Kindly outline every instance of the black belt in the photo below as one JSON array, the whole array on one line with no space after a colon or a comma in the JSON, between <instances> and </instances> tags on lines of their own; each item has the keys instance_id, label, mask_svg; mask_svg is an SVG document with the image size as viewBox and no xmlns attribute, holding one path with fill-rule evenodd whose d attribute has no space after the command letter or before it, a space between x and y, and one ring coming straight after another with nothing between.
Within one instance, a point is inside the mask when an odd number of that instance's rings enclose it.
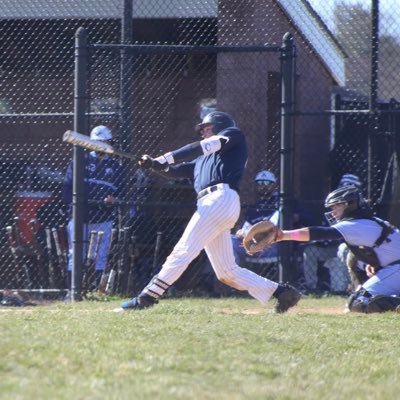
<instances>
[{"instance_id":1,"label":"black belt","mask_svg":"<svg viewBox=\"0 0 400 400\"><path fill-rule=\"evenodd\" d=\"M205 196L205 195L209 194L218 190L221 190L225 188L231 188L229 184L223 183L219 183L214 185L213 185L202 190L198 192L197 197L198 200Z\"/></svg>"}]
</instances>

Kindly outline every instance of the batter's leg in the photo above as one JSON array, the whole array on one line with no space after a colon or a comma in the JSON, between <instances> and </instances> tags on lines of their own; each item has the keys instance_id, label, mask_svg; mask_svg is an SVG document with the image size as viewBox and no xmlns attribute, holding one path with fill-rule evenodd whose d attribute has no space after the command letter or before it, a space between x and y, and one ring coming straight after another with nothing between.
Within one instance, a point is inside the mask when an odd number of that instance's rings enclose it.
<instances>
[{"instance_id":1,"label":"batter's leg","mask_svg":"<svg viewBox=\"0 0 400 400\"><path fill-rule=\"evenodd\" d=\"M270 298L278 287L278 283L276 283L258 275L250 270L241 267L236 264L229 230L225 230L206 246L205 250L218 279L228 285L242 291L246 290L252 296L262 303L266 303Z\"/></svg>"},{"instance_id":2,"label":"batter's leg","mask_svg":"<svg viewBox=\"0 0 400 400\"><path fill-rule=\"evenodd\" d=\"M221 232L233 227L239 215L240 210L240 206L238 194L234 191L230 190L217 191L199 200L197 205L197 209L188 224L182 236L171 253L167 258L160 271L144 289L139 296L145 295L157 299L162 296L167 289L179 278L193 260L199 255L201 250L209 243L213 241ZM128 303L126 308L131 308ZM233 257L232 248L230 249Z\"/></svg>"}]
</instances>

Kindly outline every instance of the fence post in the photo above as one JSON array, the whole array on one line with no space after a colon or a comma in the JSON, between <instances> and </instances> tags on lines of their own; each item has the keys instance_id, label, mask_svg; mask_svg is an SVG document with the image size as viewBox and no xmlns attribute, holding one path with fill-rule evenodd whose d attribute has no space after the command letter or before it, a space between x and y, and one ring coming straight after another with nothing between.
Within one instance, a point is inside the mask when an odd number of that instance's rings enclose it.
<instances>
[{"instance_id":1,"label":"fence post","mask_svg":"<svg viewBox=\"0 0 400 400\"><path fill-rule=\"evenodd\" d=\"M371 0L371 38L370 81L369 104L369 108L370 112L368 124L368 143L367 141L368 150L367 161L368 159L367 182L367 197L370 201L372 197L372 184L371 186L373 169L372 152L372 138L377 130L377 115L375 114L377 110L377 103L379 82L378 80L379 58L379 0Z\"/></svg>"},{"instance_id":2,"label":"fence post","mask_svg":"<svg viewBox=\"0 0 400 400\"><path fill-rule=\"evenodd\" d=\"M281 229L291 229L293 226L293 161L294 155L293 148L295 97L295 56L296 58L293 36L287 32L283 38L283 44L281 50L281 95L282 99L281 108L281 143L280 166L280 215L279 224ZM279 243L279 252L280 256L279 269L279 280L282 282L289 282L294 280L296 273L296 262L293 250L293 242L289 241L284 241Z\"/></svg>"},{"instance_id":3,"label":"fence post","mask_svg":"<svg viewBox=\"0 0 400 400\"><path fill-rule=\"evenodd\" d=\"M84 176L85 170L85 156L83 148L74 145L73 150L73 193L72 206L73 234L72 243L73 247L72 262L71 291L71 301L81 300L81 284L83 257L83 243L84 239L83 232L84 228L85 200ZM85 29L81 27L77 31L75 37L75 66L74 89L74 130L83 133L87 133L87 118L86 114L88 97L87 96L87 68L88 62L87 33Z\"/></svg>"},{"instance_id":4,"label":"fence post","mask_svg":"<svg viewBox=\"0 0 400 400\"><path fill-rule=\"evenodd\" d=\"M122 150L128 153L132 151L131 146L133 126L132 115L132 110L133 106L132 101L133 65L132 54L127 48L121 48L121 55L120 78L120 145ZM121 23L121 43L125 45L133 44L133 0L122 0L123 4L123 13ZM124 199L129 202L132 201L132 189L129 180L129 161L123 158L121 162L123 169L123 187L121 192ZM128 207L121 207L119 211L120 225L120 229L128 225L129 211Z\"/></svg>"},{"instance_id":5,"label":"fence post","mask_svg":"<svg viewBox=\"0 0 400 400\"><path fill-rule=\"evenodd\" d=\"M379 0L372 0L371 9L371 54L370 77L370 84L369 105L369 109L372 113L376 111L378 91L378 79L379 57Z\"/></svg>"}]
</instances>

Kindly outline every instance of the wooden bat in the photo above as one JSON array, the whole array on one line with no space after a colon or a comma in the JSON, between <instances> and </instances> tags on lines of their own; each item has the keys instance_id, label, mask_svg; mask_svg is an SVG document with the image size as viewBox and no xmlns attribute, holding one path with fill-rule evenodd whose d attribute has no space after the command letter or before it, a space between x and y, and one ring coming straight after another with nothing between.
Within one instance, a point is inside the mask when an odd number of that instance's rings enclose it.
<instances>
[{"instance_id":1,"label":"wooden bat","mask_svg":"<svg viewBox=\"0 0 400 400\"><path fill-rule=\"evenodd\" d=\"M48 270L49 282L50 288L57 288L56 270L54 257L53 250L52 238L51 229L48 227L45 228L46 241L46 245L48 264Z\"/></svg>"},{"instance_id":2,"label":"wooden bat","mask_svg":"<svg viewBox=\"0 0 400 400\"><path fill-rule=\"evenodd\" d=\"M98 232L94 230L91 230L89 238L89 243L86 256L83 267L82 282L82 290L85 292L89 291L90 279L91 275L95 269L94 258L96 243Z\"/></svg>"},{"instance_id":3,"label":"wooden bat","mask_svg":"<svg viewBox=\"0 0 400 400\"><path fill-rule=\"evenodd\" d=\"M164 232L157 232L155 248L153 256L153 262L152 269L153 267L153 272L158 268L159 256L159 255L161 248L161 240L163 233Z\"/></svg>"},{"instance_id":4,"label":"wooden bat","mask_svg":"<svg viewBox=\"0 0 400 400\"><path fill-rule=\"evenodd\" d=\"M137 240L135 235L133 235L130 239L129 246L128 244L129 254L129 261L128 274L127 285L126 294L131 297L134 292L135 275L136 269L136 255L137 251L136 246L136 240Z\"/></svg>"},{"instance_id":5,"label":"wooden bat","mask_svg":"<svg viewBox=\"0 0 400 400\"><path fill-rule=\"evenodd\" d=\"M68 143L82 147L93 151L100 152L116 156L137 160L137 157L131 154L127 153L115 148L109 144L102 141L90 139L90 137L79 133L74 131L69 130L64 133L63 137L63 141Z\"/></svg>"},{"instance_id":6,"label":"wooden bat","mask_svg":"<svg viewBox=\"0 0 400 400\"><path fill-rule=\"evenodd\" d=\"M117 237L117 231L114 227L112 230L110 243L109 248L107 263L105 267L101 276L99 285L98 286L98 291L103 294L106 293L107 283L109 279L110 274L112 270L112 262L111 258L113 257L114 253L115 244Z\"/></svg>"},{"instance_id":7,"label":"wooden bat","mask_svg":"<svg viewBox=\"0 0 400 400\"><path fill-rule=\"evenodd\" d=\"M97 261L99 254L100 246L102 242L104 235L104 231L98 231L97 234L97 241L94 249L94 253L93 257L91 274L89 277L89 285L90 289L94 290L97 285L96 278L96 267Z\"/></svg>"},{"instance_id":8,"label":"wooden bat","mask_svg":"<svg viewBox=\"0 0 400 400\"><path fill-rule=\"evenodd\" d=\"M48 277L46 272L45 263L45 258L43 252L42 244L40 243L39 232L37 229L37 220L32 218L29 222L29 226L32 234L32 245L36 260L39 276L39 283L41 288L48 287Z\"/></svg>"},{"instance_id":9,"label":"wooden bat","mask_svg":"<svg viewBox=\"0 0 400 400\"><path fill-rule=\"evenodd\" d=\"M64 288L67 282L67 265L66 260L62 252L62 251L59 234L58 233L58 229L54 227L54 228L51 229L55 246L57 256L58 260L58 274L60 279L59 280L62 289L63 288Z\"/></svg>"}]
</instances>

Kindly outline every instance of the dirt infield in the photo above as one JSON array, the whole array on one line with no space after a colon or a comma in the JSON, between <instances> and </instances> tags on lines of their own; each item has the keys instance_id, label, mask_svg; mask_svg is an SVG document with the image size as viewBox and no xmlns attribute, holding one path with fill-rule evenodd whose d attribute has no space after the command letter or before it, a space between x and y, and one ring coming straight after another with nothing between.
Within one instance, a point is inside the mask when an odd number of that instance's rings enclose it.
<instances>
[{"instance_id":1,"label":"dirt infield","mask_svg":"<svg viewBox=\"0 0 400 400\"><path fill-rule=\"evenodd\" d=\"M308 308L300 307L295 307L289 310L288 313L295 313L302 314L300 313L313 314L344 314L348 312L344 307L330 307L322 306L320 307L306 307ZM215 309L214 311L218 313L229 314L236 314L255 315L265 313L273 312L273 310L271 309L266 310L258 308L251 309L249 308L244 309L234 308L224 308L222 309Z\"/></svg>"}]
</instances>

